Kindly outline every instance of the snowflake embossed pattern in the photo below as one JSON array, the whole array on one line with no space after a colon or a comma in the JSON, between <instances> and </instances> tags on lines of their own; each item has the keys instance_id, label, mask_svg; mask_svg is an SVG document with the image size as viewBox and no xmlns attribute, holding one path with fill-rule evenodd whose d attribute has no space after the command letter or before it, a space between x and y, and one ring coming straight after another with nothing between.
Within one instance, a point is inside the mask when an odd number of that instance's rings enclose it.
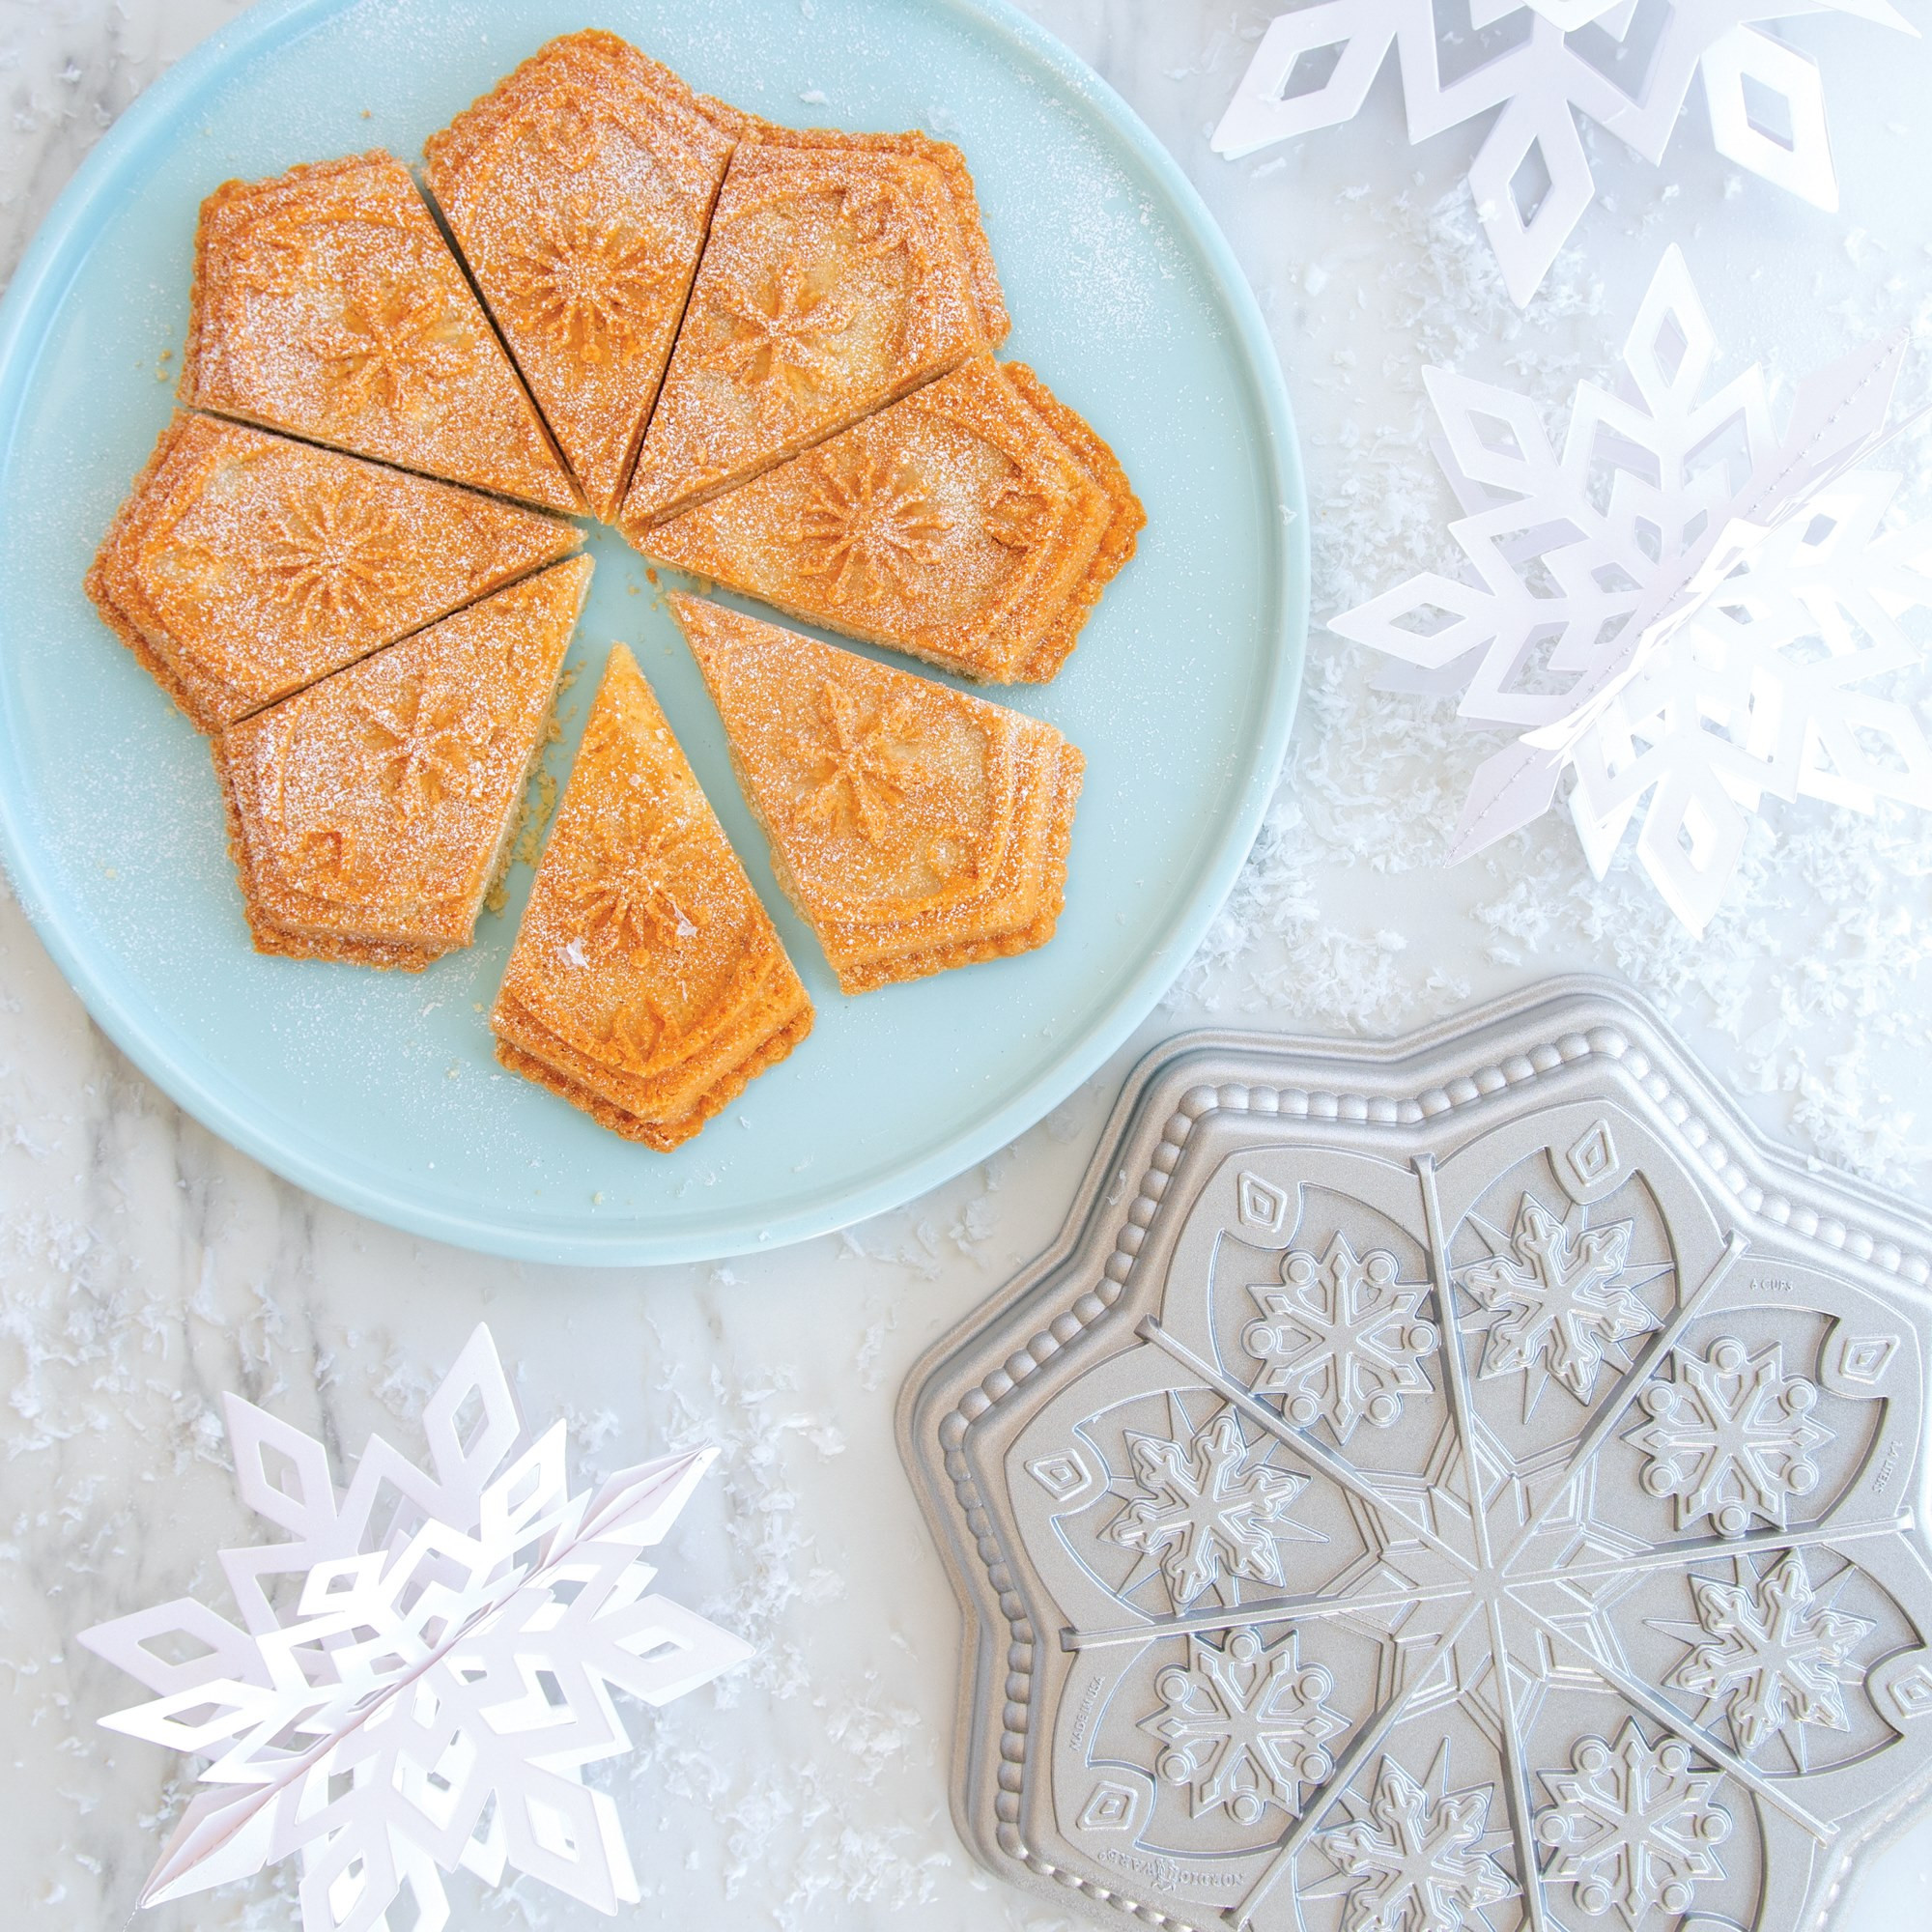
<instances>
[{"instance_id":1,"label":"snowflake embossed pattern","mask_svg":"<svg viewBox=\"0 0 1932 1932\"><path fill-rule=\"evenodd\" d=\"M1845 1193L1756 1145L1655 1022L1619 992L1578 987L1476 1014L1468 1040L1321 1049L1184 1041L1122 1106L1065 1243L975 1325L936 1350L901 1407L905 1444L934 1518L966 1525L980 1567L962 1572L980 1640L955 1799L977 1847L997 1868L1061 1901L1243 1932L1646 1932L1689 1918L1749 1932L1812 1932L1869 1828L1932 1790L1932 1553L1914 1515L1924 1413L1932 1224Z\"/></svg>"},{"instance_id":2,"label":"snowflake embossed pattern","mask_svg":"<svg viewBox=\"0 0 1932 1932\"><path fill-rule=\"evenodd\" d=\"M1414 144L1499 108L1468 171L1469 185L1509 293L1526 307L1596 197L1596 186L1578 120L1596 122L1652 165L1661 165L1693 82L1701 87L1716 148L1726 157L1823 208L1836 210L1838 191L1826 121L1822 75L1814 60L1760 27L1759 22L1836 10L1910 34L1918 31L1884 0L1670 0L1645 14L1619 0L1530 0L1477 9L1461 22L1427 0L1320 0L1276 15L1212 137L1216 152L1235 159L1279 141L1352 120L1392 49L1399 61L1409 140Z\"/></svg>"},{"instance_id":3,"label":"snowflake embossed pattern","mask_svg":"<svg viewBox=\"0 0 1932 1932\"><path fill-rule=\"evenodd\" d=\"M111 1728L207 1761L202 1782L142 1894L143 1905L185 1897L298 1855L304 1932L441 1932L451 1912L441 1874L464 1866L493 1886L513 1870L608 1913L640 1897L611 1797L583 1783L582 1768L630 1748L611 1690L661 1705L698 1688L751 1656L748 1645L648 1588L655 1572L642 1553L663 1539L715 1456L711 1449L670 1455L613 1475L593 1492L568 1490L562 1423L529 1439L488 1330L479 1327L423 1411L431 1473L372 1437L346 1491L335 1490L323 1444L236 1397L226 1403L241 1495L287 1540L221 1553L242 1626L186 1598L86 1631L80 1640L146 1685L155 1699L101 1720Z\"/></svg>"},{"instance_id":4,"label":"snowflake embossed pattern","mask_svg":"<svg viewBox=\"0 0 1932 1932\"><path fill-rule=\"evenodd\" d=\"M1469 726L1521 734L1480 768L1450 851L1462 859L1529 823L1553 804L1568 775L1568 808L1590 867L1601 877L1635 824L1635 860L1680 921L1700 934L1719 910L1743 852L1749 819L1769 800L1811 799L1869 813L1881 798L1932 809L1932 747L1914 709L1889 690L1894 674L1923 662L1922 615L1932 609L1932 518L1907 523L1893 513L1901 479L1860 465L1883 440L1905 339L1874 343L1800 385L1783 436L1775 435L1765 378L1756 366L1711 391L1717 343L1680 250L1665 252L1624 347L1624 377L1614 392L1580 384L1559 451L1529 399L1444 369L1424 372L1443 434L1436 450L1465 514L1449 528L1474 578L1427 572L1328 621L1335 633L1388 656L1392 686L1456 697Z\"/></svg>"}]
</instances>

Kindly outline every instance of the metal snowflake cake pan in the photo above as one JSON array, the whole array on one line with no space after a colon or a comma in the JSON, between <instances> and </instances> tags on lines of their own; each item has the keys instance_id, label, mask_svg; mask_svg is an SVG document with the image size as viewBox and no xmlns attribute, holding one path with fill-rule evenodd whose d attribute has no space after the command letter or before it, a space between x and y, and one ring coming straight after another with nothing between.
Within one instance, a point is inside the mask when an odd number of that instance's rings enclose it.
<instances>
[{"instance_id":1,"label":"metal snowflake cake pan","mask_svg":"<svg viewBox=\"0 0 1932 1932\"><path fill-rule=\"evenodd\" d=\"M1392 1045L1196 1036L1164 1049L1128 1089L1061 1241L917 1371L900 1401L901 1445L967 1612L953 1801L962 1833L995 1870L1062 1900L1172 1928L1233 1925L1267 1932L1584 1932L1593 1927L1795 1932L1823 1920L1854 1858L1932 1783L1932 1552L1919 1523L1932 1223L1870 1188L1814 1171L1759 1140L1651 1012L1615 986L1573 979Z\"/></svg>"}]
</instances>

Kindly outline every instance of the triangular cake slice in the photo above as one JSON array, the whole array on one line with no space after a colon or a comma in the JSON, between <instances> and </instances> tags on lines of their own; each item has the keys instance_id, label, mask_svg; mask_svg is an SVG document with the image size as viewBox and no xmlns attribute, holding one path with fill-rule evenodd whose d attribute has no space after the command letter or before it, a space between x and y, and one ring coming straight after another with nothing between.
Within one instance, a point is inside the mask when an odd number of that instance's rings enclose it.
<instances>
[{"instance_id":1,"label":"triangular cake slice","mask_svg":"<svg viewBox=\"0 0 1932 1932\"><path fill-rule=\"evenodd\" d=\"M522 383L405 166L379 152L298 167L275 179L218 186L202 204L182 392L184 402L430 474L568 512L583 506Z\"/></svg>"},{"instance_id":2,"label":"triangular cake slice","mask_svg":"<svg viewBox=\"0 0 1932 1932\"><path fill-rule=\"evenodd\" d=\"M588 29L553 41L424 145L427 184L596 516L613 520L673 345L734 139L706 116L679 78L610 33Z\"/></svg>"},{"instance_id":3,"label":"triangular cake slice","mask_svg":"<svg viewBox=\"0 0 1932 1932\"><path fill-rule=\"evenodd\" d=\"M673 594L671 604L720 710L739 781L772 844L775 873L820 941L844 991L851 993L1038 947L1051 938L1063 902L1066 855L1084 759L1053 726L1016 712L694 597Z\"/></svg>"},{"instance_id":4,"label":"triangular cake slice","mask_svg":"<svg viewBox=\"0 0 1932 1932\"><path fill-rule=\"evenodd\" d=\"M228 804L231 843L258 952L418 969L447 951L469 944L481 902L504 865L526 781L543 747L557 678L592 573L588 557L560 561L224 730L214 739L214 757Z\"/></svg>"},{"instance_id":5,"label":"triangular cake slice","mask_svg":"<svg viewBox=\"0 0 1932 1932\"><path fill-rule=\"evenodd\" d=\"M201 729L216 730L580 548L577 526L535 510L217 418L180 412L170 423L110 528L87 580L87 590L106 620Z\"/></svg>"},{"instance_id":6,"label":"triangular cake slice","mask_svg":"<svg viewBox=\"0 0 1932 1932\"><path fill-rule=\"evenodd\" d=\"M1003 340L1009 327L966 170L955 149L915 135L782 134L769 129L738 146L726 175L676 345L624 504L623 525L630 534L792 456Z\"/></svg>"},{"instance_id":7,"label":"triangular cake slice","mask_svg":"<svg viewBox=\"0 0 1932 1932\"><path fill-rule=\"evenodd\" d=\"M979 358L760 477L640 533L638 541L652 556L847 635L908 652L977 679L1044 681L1058 672L1101 590L1133 553L1145 515L1111 449L1025 367Z\"/></svg>"},{"instance_id":8,"label":"triangular cake slice","mask_svg":"<svg viewBox=\"0 0 1932 1932\"><path fill-rule=\"evenodd\" d=\"M554 1092L620 1134L665 1151L693 1136L760 1071L785 1057L810 1031L813 1014L806 990L628 649L612 648L571 778L543 856L492 1019L501 1063Z\"/></svg>"}]
</instances>

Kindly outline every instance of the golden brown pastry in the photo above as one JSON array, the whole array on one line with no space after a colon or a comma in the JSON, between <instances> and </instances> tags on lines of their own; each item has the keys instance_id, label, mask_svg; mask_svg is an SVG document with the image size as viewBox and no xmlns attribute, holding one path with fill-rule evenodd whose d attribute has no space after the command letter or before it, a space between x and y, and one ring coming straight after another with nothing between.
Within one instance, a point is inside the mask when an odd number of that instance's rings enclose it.
<instances>
[{"instance_id":1,"label":"golden brown pastry","mask_svg":"<svg viewBox=\"0 0 1932 1932\"><path fill-rule=\"evenodd\" d=\"M850 636L902 650L979 679L1044 681L1057 673L1104 586L1133 553L1145 514L1109 448L1024 366L978 357L840 435L734 489L642 533L639 542L652 556Z\"/></svg>"},{"instance_id":2,"label":"golden brown pastry","mask_svg":"<svg viewBox=\"0 0 1932 1932\"><path fill-rule=\"evenodd\" d=\"M268 182L224 184L202 203L182 395L184 403L554 509L582 510L582 500L511 363L405 166L379 152L298 167Z\"/></svg>"},{"instance_id":3,"label":"golden brown pastry","mask_svg":"<svg viewBox=\"0 0 1932 1932\"><path fill-rule=\"evenodd\" d=\"M666 1151L694 1135L757 1074L785 1056L811 1029L810 1001L631 654L619 645L611 651L571 779L549 840L492 1018L500 1060L627 1137Z\"/></svg>"},{"instance_id":4,"label":"golden brown pastry","mask_svg":"<svg viewBox=\"0 0 1932 1932\"><path fill-rule=\"evenodd\" d=\"M772 845L775 873L800 913L814 929L844 991L851 993L1038 947L1051 938L1063 902L1066 854L1083 768L1082 754L1048 724L694 597L674 594L669 600L722 714L736 774Z\"/></svg>"},{"instance_id":5,"label":"golden brown pastry","mask_svg":"<svg viewBox=\"0 0 1932 1932\"><path fill-rule=\"evenodd\" d=\"M105 619L201 729L215 731L578 548L581 540L574 525L517 505L217 418L181 413L170 422L105 538L85 585Z\"/></svg>"},{"instance_id":6,"label":"golden brown pastry","mask_svg":"<svg viewBox=\"0 0 1932 1932\"><path fill-rule=\"evenodd\" d=\"M621 518L630 534L781 462L1003 340L1009 326L963 162L954 149L915 135L783 134L768 128L741 144L732 157L655 414L645 436Z\"/></svg>"},{"instance_id":7,"label":"golden brown pastry","mask_svg":"<svg viewBox=\"0 0 1932 1932\"><path fill-rule=\"evenodd\" d=\"M612 34L587 30L554 40L425 144L427 184L596 516L614 518L674 341L734 139L707 118L681 80Z\"/></svg>"},{"instance_id":8,"label":"golden brown pastry","mask_svg":"<svg viewBox=\"0 0 1932 1932\"><path fill-rule=\"evenodd\" d=\"M556 682L592 571L588 557L559 562L223 730L214 741L214 757L228 804L232 846L257 951L417 970L451 948L469 945L484 895L503 867L526 779L542 750Z\"/></svg>"}]
</instances>

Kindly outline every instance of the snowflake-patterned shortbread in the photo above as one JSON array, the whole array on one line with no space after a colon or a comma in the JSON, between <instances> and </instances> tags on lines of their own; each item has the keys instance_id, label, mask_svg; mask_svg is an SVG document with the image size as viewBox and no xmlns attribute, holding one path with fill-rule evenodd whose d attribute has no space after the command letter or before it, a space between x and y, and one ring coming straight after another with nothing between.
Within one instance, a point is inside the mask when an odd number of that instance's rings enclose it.
<instances>
[{"instance_id":1,"label":"snowflake-patterned shortbread","mask_svg":"<svg viewBox=\"0 0 1932 1932\"><path fill-rule=\"evenodd\" d=\"M1636 859L1674 914L1699 934L1718 911L1739 863L1749 819L1768 800L1808 798L1869 812L1881 797L1932 809L1932 747L1916 713L1885 681L1923 661L1924 646L1903 620L1932 609L1932 519L1896 524L1897 477L1855 468L1882 440L1905 339L1877 343L1800 386L1782 440L1774 433L1765 382L1755 366L1707 396L1717 343L1678 248L1667 249L1626 342L1619 392L1579 384L1560 454L1528 398L1437 368L1424 373L1444 435L1437 451L1465 514L1449 527L1478 581L1428 572L1329 621L1333 631L1398 660L1410 688L1459 697L1459 714L1476 728L1507 727L1521 737L1481 767L1451 850L1463 858L1528 823L1554 803L1566 772L1575 778L1567 805L1591 867L1601 878L1634 824Z\"/></svg>"},{"instance_id":2,"label":"snowflake-patterned shortbread","mask_svg":"<svg viewBox=\"0 0 1932 1932\"><path fill-rule=\"evenodd\" d=\"M1134 1433L1127 1437L1133 1475L1139 1492L1109 1523L1105 1533L1112 1542L1158 1562L1177 1608L1183 1610L1206 1592L1240 1578L1286 1587L1278 1538L1296 1533L1288 1515L1290 1502L1306 1487L1306 1477L1267 1464L1265 1446L1252 1452L1234 1410L1225 1408L1211 1423L1179 1440Z\"/></svg>"},{"instance_id":3,"label":"snowflake-patterned shortbread","mask_svg":"<svg viewBox=\"0 0 1932 1932\"><path fill-rule=\"evenodd\" d=\"M1666 1681L1672 1686L1700 1695L1723 1710L1747 1757L1780 1732L1792 1737L1795 1749L1802 1748L1799 1726L1818 1726L1844 1733L1849 1727L1844 1686L1860 1682L1864 1674L1851 1660L1856 1648L1877 1626L1870 1620L1820 1604L1801 1551L1787 1550L1756 1580L1726 1582L1699 1576L1690 1579L1700 1637Z\"/></svg>"},{"instance_id":4,"label":"snowflake-patterned shortbread","mask_svg":"<svg viewBox=\"0 0 1932 1932\"><path fill-rule=\"evenodd\" d=\"M1657 1907L1677 1918L1690 1911L1699 1881L1723 1875L1717 1849L1731 1834L1732 1816L1713 1799L1720 1776L1695 1767L1690 1747L1674 1737L1653 1747L1634 1719L1629 1719L1615 1742L1588 1735L1575 1745L1569 1768L1541 1774L1552 1802L1536 1816L1536 1836L1550 1852L1543 1872L1546 1882L1572 1885L1578 1911L1594 1918L1615 1912L1633 1928Z\"/></svg>"},{"instance_id":5,"label":"snowflake-patterned shortbread","mask_svg":"<svg viewBox=\"0 0 1932 1932\"><path fill-rule=\"evenodd\" d=\"M1507 1250L1458 1270L1456 1282L1493 1321L1488 1330L1481 1373L1487 1378L1522 1371L1530 1379L1529 1407L1547 1376L1555 1378L1581 1404L1591 1401L1606 1352L1658 1326L1658 1319L1634 1290L1669 1270L1666 1263L1632 1271L1628 1262L1634 1224L1629 1221L1571 1229L1526 1192L1520 1201Z\"/></svg>"},{"instance_id":6,"label":"snowflake-patterned shortbread","mask_svg":"<svg viewBox=\"0 0 1932 1932\"><path fill-rule=\"evenodd\" d=\"M1782 1346L1773 1343L1752 1356L1742 1341L1729 1337L1718 1340L1704 1358L1680 1350L1674 1379L1660 1379L1645 1388L1639 1400L1648 1419L1626 1433L1625 1439L1645 1453L1642 1486L1653 1496L1675 1499L1675 1526L1682 1530L1708 1517L1722 1537L1742 1537L1756 1517L1779 1529L1787 1526L1790 1501L1812 1493L1820 1477L1813 1452L1833 1437L1812 1415L1818 1388L1805 1378L1784 1375Z\"/></svg>"},{"instance_id":7,"label":"snowflake-patterned shortbread","mask_svg":"<svg viewBox=\"0 0 1932 1932\"><path fill-rule=\"evenodd\" d=\"M1257 1631L1244 1628L1233 1632L1223 1649L1190 1636L1188 1664L1164 1668L1154 1686L1165 1707L1138 1725L1163 1745L1155 1769L1160 1778L1189 1787L1194 1817L1220 1806L1241 1824L1255 1824L1270 1802L1292 1815L1299 1814L1302 1786L1325 1779L1333 1767L1324 1743L1348 1728L1347 1719L1325 1703L1334 1684L1327 1669L1299 1662L1298 1634L1293 1630L1269 1650Z\"/></svg>"},{"instance_id":8,"label":"snowflake-patterned shortbread","mask_svg":"<svg viewBox=\"0 0 1932 1932\"><path fill-rule=\"evenodd\" d=\"M1700 82L1719 153L1824 209L1836 210L1838 195L1817 64L1756 23L1833 8L1910 33L1918 31L1884 0L1670 0L1631 39L1634 9L1616 0L1506 0L1473 15L1482 40L1424 0L1319 0L1279 14L1270 25L1212 138L1216 152L1236 159L1276 142L1352 119L1393 47L1400 63L1408 136L1414 144L1499 108L1469 169L1469 185L1512 298L1526 306L1595 198L1596 187L1578 119L1607 128L1647 162L1660 166L1693 82Z\"/></svg>"},{"instance_id":9,"label":"snowflake-patterned shortbread","mask_svg":"<svg viewBox=\"0 0 1932 1932\"><path fill-rule=\"evenodd\" d=\"M465 1866L495 1886L508 1869L527 1874L607 1913L640 1896L612 1798L584 1784L582 1768L630 1748L611 1690L660 1705L701 1686L751 1656L744 1642L647 1588L655 1573L640 1553L662 1540L715 1456L711 1449L668 1456L612 1476L594 1492L568 1490L562 1422L529 1442L488 1329L478 1328L423 1413L433 1476L372 1437L346 1491L336 1492L323 1443L232 1396L225 1411L242 1497L288 1540L220 1554L243 1620L241 1628L187 1598L85 1631L80 1640L143 1682L156 1699L102 1719L109 1728L212 1761L199 1776L213 1788L192 1802L141 1895L143 1905L184 1897L298 1854L305 1932L441 1932L450 1912L440 1874ZM269 1581L299 1579L282 1609Z\"/></svg>"},{"instance_id":10,"label":"snowflake-patterned shortbread","mask_svg":"<svg viewBox=\"0 0 1932 1932\"><path fill-rule=\"evenodd\" d=\"M1305 1427L1323 1417L1345 1445L1362 1419L1385 1428L1401 1417L1404 1396L1421 1393L1431 1386L1420 1360L1437 1346L1435 1328L1417 1316L1427 1289L1400 1282L1398 1259L1386 1250L1373 1250L1359 1259L1339 1231L1321 1257L1293 1249L1282 1259L1282 1288L1256 1287L1251 1291L1264 1313L1243 1330L1242 1348L1264 1365L1253 1385L1254 1393L1281 1395L1288 1418Z\"/></svg>"},{"instance_id":11,"label":"snowflake-patterned shortbread","mask_svg":"<svg viewBox=\"0 0 1932 1932\"><path fill-rule=\"evenodd\" d=\"M1487 1846L1492 1789L1485 1785L1462 1791L1431 1790L1413 1777L1391 1756L1382 1756L1365 1815L1316 1833L1315 1842L1348 1881L1342 1932L1456 1932L1487 1922L1477 1915L1518 1894L1518 1888Z\"/></svg>"}]
</instances>

